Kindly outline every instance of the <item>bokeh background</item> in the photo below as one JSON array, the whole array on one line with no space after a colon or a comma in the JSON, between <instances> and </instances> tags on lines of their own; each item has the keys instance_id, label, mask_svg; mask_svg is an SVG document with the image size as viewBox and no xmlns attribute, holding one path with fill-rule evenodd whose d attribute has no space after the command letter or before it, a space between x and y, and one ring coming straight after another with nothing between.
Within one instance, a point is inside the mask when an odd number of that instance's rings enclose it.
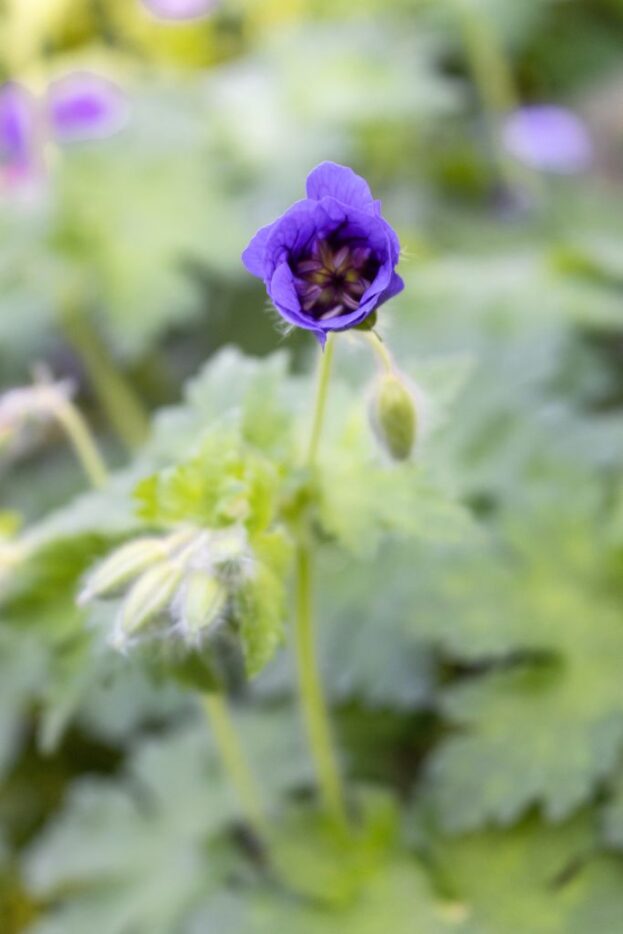
<instances>
[{"instance_id":1,"label":"bokeh background","mask_svg":"<svg viewBox=\"0 0 623 934\"><path fill-rule=\"evenodd\" d=\"M316 349L306 333L284 337L238 257L253 232L302 195L305 174L323 158L343 162L365 175L401 237L406 290L381 312L383 333L400 356L418 359L432 392L448 402L444 423L428 453L436 476L472 513L474 533L455 545L387 545L373 565L327 566L320 599L323 670L349 775L388 790L400 803L400 839L419 864L413 875L402 859L353 894L356 869L306 852L304 827L290 841L290 857L313 895L330 893L320 908L243 895L248 874L230 855L231 805L189 699L174 686L153 683L137 666L95 655L69 595L81 557L71 553L0 613L0 931L4 934L242 934L248 930L500 934L623 934L623 1L611 0L216 0L183 21L173 0L3 0L0 16L0 349L0 392L49 376L71 381L109 462L121 468L140 455L154 411L181 400L185 381L226 344L257 356L285 347L296 370L309 370ZM54 425L43 424L0 449L0 564L22 530L50 521L85 488L82 473ZM274 794L296 797L309 779L292 705L287 656L266 671L239 717ZM15 93L23 108L18 144L10 104Z\"/></svg>"}]
</instances>

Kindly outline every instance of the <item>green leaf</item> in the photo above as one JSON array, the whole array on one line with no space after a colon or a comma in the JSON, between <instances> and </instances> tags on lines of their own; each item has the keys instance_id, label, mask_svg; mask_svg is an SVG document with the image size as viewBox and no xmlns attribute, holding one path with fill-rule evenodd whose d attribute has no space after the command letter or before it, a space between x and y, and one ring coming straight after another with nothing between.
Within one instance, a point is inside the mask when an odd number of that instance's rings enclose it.
<instances>
[{"instance_id":1,"label":"green leaf","mask_svg":"<svg viewBox=\"0 0 623 934\"><path fill-rule=\"evenodd\" d=\"M179 929L197 902L222 886L231 864L230 846L223 841L224 830L240 816L240 806L209 740L209 726L179 728L168 736L144 742L135 749L125 775L120 780L84 778L73 787L61 814L54 818L30 849L25 860L26 878L32 892L51 905L34 930L37 934L72 933L92 927L107 934L124 934L128 930L166 934ZM275 713L266 717L255 714L239 718L242 740L259 774L265 777L264 793L270 805L276 797L308 779L308 765L300 746L297 727L287 716Z\"/></svg>"},{"instance_id":2,"label":"green leaf","mask_svg":"<svg viewBox=\"0 0 623 934\"><path fill-rule=\"evenodd\" d=\"M430 540L453 540L465 534L468 524L461 508L427 478L425 468L417 461L398 464L382 464L374 443L365 408L360 398L355 398L340 384L332 387L332 414L320 453L318 472L319 520L325 532L339 541L340 545L358 555L373 556L385 536L423 537Z\"/></svg>"},{"instance_id":3,"label":"green leaf","mask_svg":"<svg viewBox=\"0 0 623 934\"><path fill-rule=\"evenodd\" d=\"M284 582L269 567L260 564L242 585L235 599L235 615L239 626L245 659L247 673L251 677L259 673L272 657L284 638L284 626L286 614Z\"/></svg>"},{"instance_id":4,"label":"green leaf","mask_svg":"<svg viewBox=\"0 0 623 934\"><path fill-rule=\"evenodd\" d=\"M278 478L277 473L271 462L245 447L234 432L214 430L202 442L199 453L191 459L161 472L140 482L135 494L139 504L139 516L146 522L165 525L188 521L216 528L239 522L244 523L251 532L259 532L267 528L273 518Z\"/></svg>"},{"instance_id":5,"label":"green leaf","mask_svg":"<svg viewBox=\"0 0 623 934\"><path fill-rule=\"evenodd\" d=\"M280 826L270 846L275 866L281 880L300 896L334 908L347 907L364 891L368 881L386 861L396 844L398 829L398 816L394 802L385 794L368 792L358 794L356 822L350 833L346 833L327 817L311 810L293 812Z\"/></svg>"},{"instance_id":6,"label":"green leaf","mask_svg":"<svg viewBox=\"0 0 623 934\"><path fill-rule=\"evenodd\" d=\"M600 820L602 836L606 845L623 852L623 775L619 769L610 787L608 800L601 811Z\"/></svg>"},{"instance_id":7,"label":"green leaf","mask_svg":"<svg viewBox=\"0 0 623 934\"><path fill-rule=\"evenodd\" d=\"M592 856L594 837L589 821L582 817L560 827L548 827L531 820L511 830L475 834L451 841L439 842L436 859L438 874L464 906L477 934L577 934L588 931L598 934L616 934L623 909L622 883L623 865L620 861Z\"/></svg>"},{"instance_id":8,"label":"green leaf","mask_svg":"<svg viewBox=\"0 0 623 934\"><path fill-rule=\"evenodd\" d=\"M470 661L509 658L506 666L486 671L446 691L444 711L459 730L448 738L432 757L431 788L446 827L456 830L472 829L489 821L507 824L533 803L539 804L550 819L559 820L587 801L598 784L613 771L623 746L623 706L618 659L623 651L623 631L620 625L620 587L610 578L611 553L607 518L581 497L577 486L574 512L565 504L566 514L552 503L549 510L507 518L506 539L478 557L442 571L447 593L434 604L428 575L428 614L415 612L413 628L421 636L424 630L447 647L453 657Z\"/></svg>"}]
</instances>

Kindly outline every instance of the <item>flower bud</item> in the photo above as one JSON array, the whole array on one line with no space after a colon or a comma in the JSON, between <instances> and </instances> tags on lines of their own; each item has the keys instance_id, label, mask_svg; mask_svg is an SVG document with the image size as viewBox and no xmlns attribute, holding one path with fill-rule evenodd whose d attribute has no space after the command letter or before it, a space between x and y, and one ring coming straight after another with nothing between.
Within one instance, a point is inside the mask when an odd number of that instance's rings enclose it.
<instances>
[{"instance_id":1,"label":"flower bud","mask_svg":"<svg viewBox=\"0 0 623 934\"><path fill-rule=\"evenodd\" d=\"M175 601L174 613L183 631L192 637L196 637L218 620L227 602L227 591L222 582L208 573L200 571L194 571L187 575Z\"/></svg>"},{"instance_id":2,"label":"flower bud","mask_svg":"<svg viewBox=\"0 0 623 934\"><path fill-rule=\"evenodd\" d=\"M118 622L118 642L123 643L125 637L133 635L168 608L179 585L184 572L183 566L176 562L162 562L144 572L130 590L122 605Z\"/></svg>"},{"instance_id":3,"label":"flower bud","mask_svg":"<svg viewBox=\"0 0 623 934\"><path fill-rule=\"evenodd\" d=\"M162 538L143 538L125 544L116 550L98 566L89 576L83 589L78 597L78 604L83 605L95 598L108 597L113 596L123 590L125 586L157 562L161 561L167 554Z\"/></svg>"},{"instance_id":4,"label":"flower bud","mask_svg":"<svg viewBox=\"0 0 623 934\"><path fill-rule=\"evenodd\" d=\"M414 400L409 390L395 373L385 373L380 379L373 404L372 421L375 432L380 442L395 460L406 460L411 453L415 442L417 429L417 415Z\"/></svg>"}]
</instances>

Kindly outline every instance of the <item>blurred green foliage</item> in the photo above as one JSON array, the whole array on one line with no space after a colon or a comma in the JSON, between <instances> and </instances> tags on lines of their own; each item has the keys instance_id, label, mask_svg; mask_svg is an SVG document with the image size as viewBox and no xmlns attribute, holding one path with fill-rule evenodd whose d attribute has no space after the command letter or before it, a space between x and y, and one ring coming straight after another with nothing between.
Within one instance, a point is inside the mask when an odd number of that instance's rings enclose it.
<instances>
[{"instance_id":1,"label":"blurred green foliage","mask_svg":"<svg viewBox=\"0 0 623 934\"><path fill-rule=\"evenodd\" d=\"M75 381L79 399L115 472L103 492L85 492L81 473L50 425L0 457L0 925L1 934L254 934L335 932L429 934L620 934L623 930L623 246L621 185L623 5L619 0L365 0L361 2L223 0L210 18L182 25L158 22L135 0L6 0L0 18L2 74L41 92L56 75L83 66L112 76L130 96L132 119L118 136L48 152L48 175L37 199L3 198L0 222L0 390L27 382L37 362ZM354 840L343 841L315 809L311 771L294 706L293 663L281 611L290 598L273 572L249 668L262 674L236 691L237 720L274 824L271 860L249 837L193 698L131 657L118 658L105 643L112 611L106 604L84 612L74 601L84 573L101 555L139 531L190 519L218 524L243 506L250 535L260 538L278 521L292 522L308 499L314 503L315 534L324 541L316 597L322 667L359 826ZM403 240L405 292L380 311L380 330L423 397L423 436L414 461L390 467L378 452L367 420L373 361L357 335L342 340L315 489L304 475L286 484L307 428L312 341L280 334L238 258L252 232L300 196L306 171L325 157L349 163L369 179ZM483 27L525 101L553 100L575 107L594 136L593 170L573 179L538 175L498 150L490 108L459 13ZM15 548L23 542L32 556L21 565ZM152 423L147 443L139 443L145 416Z\"/></svg>"}]
</instances>

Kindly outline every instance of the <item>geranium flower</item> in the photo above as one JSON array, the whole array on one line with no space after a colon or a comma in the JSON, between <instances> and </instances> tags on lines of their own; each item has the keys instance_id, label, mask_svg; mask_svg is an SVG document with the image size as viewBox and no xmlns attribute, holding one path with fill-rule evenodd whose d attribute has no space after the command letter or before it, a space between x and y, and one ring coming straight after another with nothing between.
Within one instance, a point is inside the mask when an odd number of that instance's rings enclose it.
<instances>
[{"instance_id":1,"label":"geranium flower","mask_svg":"<svg viewBox=\"0 0 623 934\"><path fill-rule=\"evenodd\" d=\"M542 104L519 108L507 117L502 130L504 146L518 160L538 170L560 174L574 174L589 168L593 154L593 145L588 131L582 120L570 110L554 105Z\"/></svg>"},{"instance_id":2,"label":"geranium flower","mask_svg":"<svg viewBox=\"0 0 623 934\"><path fill-rule=\"evenodd\" d=\"M36 177L40 168L39 147L39 127L36 101L27 89L17 83L11 82L0 87L0 170L2 183L9 188Z\"/></svg>"},{"instance_id":3,"label":"geranium flower","mask_svg":"<svg viewBox=\"0 0 623 934\"><path fill-rule=\"evenodd\" d=\"M60 142L66 142L105 138L119 131L128 120L128 101L120 87L103 77L90 72L75 72L64 76L51 84L48 89L46 106L49 125L53 136Z\"/></svg>"},{"instance_id":4,"label":"geranium flower","mask_svg":"<svg viewBox=\"0 0 623 934\"><path fill-rule=\"evenodd\" d=\"M24 86L16 82L10 82L0 86L0 185L6 189L26 189L45 178L45 145L51 138L61 144L105 138L119 131L128 120L129 106L127 98L121 88L104 77L88 72L75 72L66 75L50 84L44 99L37 98Z\"/></svg>"},{"instance_id":5,"label":"geranium flower","mask_svg":"<svg viewBox=\"0 0 623 934\"><path fill-rule=\"evenodd\" d=\"M404 289L402 278L394 271L399 259L400 245L396 233L382 217L380 202L374 200L367 183L349 168L326 161L314 169L307 178L307 198L294 204L281 218L258 232L241 257L248 271L263 280L269 296L280 315L290 324L313 332L323 346L328 332L345 330L361 325L380 305Z\"/></svg>"}]
</instances>

